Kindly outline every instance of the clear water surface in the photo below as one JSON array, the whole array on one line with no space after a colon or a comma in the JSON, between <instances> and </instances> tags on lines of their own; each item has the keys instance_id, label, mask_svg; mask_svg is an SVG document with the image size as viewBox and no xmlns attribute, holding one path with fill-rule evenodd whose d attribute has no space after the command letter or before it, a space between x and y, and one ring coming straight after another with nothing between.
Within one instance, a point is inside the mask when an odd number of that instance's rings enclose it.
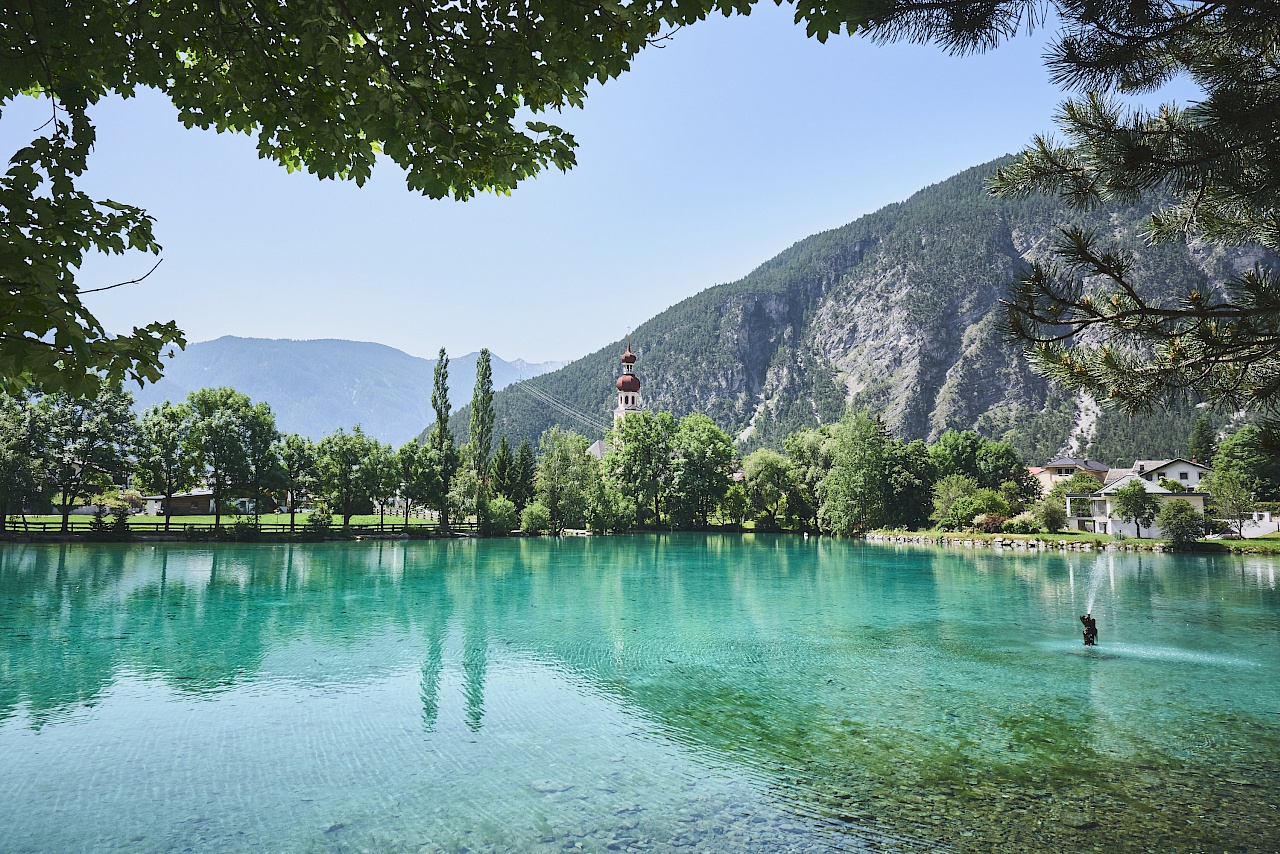
<instances>
[{"instance_id":1,"label":"clear water surface","mask_svg":"<svg viewBox=\"0 0 1280 854\"><path fill-rule=\"evenodd\" d=\"M1280 605L1274 560L1123 554L1033 555L868 545L814 538L679 535L580 539L233 546L143 545L11 545L0 548L0 851L749 852L892 851L1280 851ZM1101 638L1096 650L1082 648L1078 621L1092 589Z\"/></svg>"}]
</instances>

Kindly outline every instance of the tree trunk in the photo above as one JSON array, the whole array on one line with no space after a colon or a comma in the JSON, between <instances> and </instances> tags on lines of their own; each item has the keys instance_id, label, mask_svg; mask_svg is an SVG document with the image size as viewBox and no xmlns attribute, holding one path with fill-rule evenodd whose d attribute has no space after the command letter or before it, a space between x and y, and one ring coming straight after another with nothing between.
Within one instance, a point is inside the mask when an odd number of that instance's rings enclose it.
<instances>
[{"instance_id":1,"label":"tree trunk","mask_svg":"<svg viewBox=\"0 0 1280 854\"><path fill-rule=\"evenodd\" d=\"M215 531L220 527L221 505L222 504L220 490L216 489L213 492L214 511L215 519Z\"/></svg>"},{"instance_id":2,"label":"tree trunk","mask_svg":"<svg viewBox=\"0 0 1280 854\"><path fill-rule=\"evenodd\" d=\"M293 491L289 491L288 498L290 506L290 534L294 533L295 529L296 503L296 495Z\"/></svg>"},{"instance_id":3,"label":"tree trunk","mask_svg":"<svg viewBox=\"0 0 1280 854\"><path fill-rule=\"evenodd\" d=\"M409 527L411 504L406 498L405 503L404 530L407 534Z\"/></svg>"},{"instance_id":4,"label":"tree trunk","mask_svg":"<svg viewBox=\"0 0 1280 854\"><path fill-rule=\"evenodd\" d=\"M171 510L172 498L172 487L166 491L165 496L164 510L165 514L164 530L167 534L170 529Z\"/></svg>"}]
</instances>

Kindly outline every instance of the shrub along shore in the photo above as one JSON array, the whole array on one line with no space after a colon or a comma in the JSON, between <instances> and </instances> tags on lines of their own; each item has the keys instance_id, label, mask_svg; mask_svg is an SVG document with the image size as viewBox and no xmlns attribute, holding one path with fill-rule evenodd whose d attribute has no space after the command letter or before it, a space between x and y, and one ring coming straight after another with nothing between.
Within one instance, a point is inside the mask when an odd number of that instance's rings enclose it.
<instances>
[{"instance_id":1,"label":"shrub along shore","mask_svg":"<svg viewBox=\"0 0 1280 854\"><path fill-rule=\"evenodd\" d=\"M1280 554L1280 539L1220 540L1202 540L1176 546L1168 540L1148 539L1131 539L1117 540L1109 535L1089 534L1043 534L1021 535L947 532L934 530L928 531L880 530L867 533L866 541L890 544L908 544L955 548L974 548L1015 552L1120 551L1137 551L1160 552L1172 551L1215 554L1254 554L1271 555Z\"/></svg>"}]
</instances>

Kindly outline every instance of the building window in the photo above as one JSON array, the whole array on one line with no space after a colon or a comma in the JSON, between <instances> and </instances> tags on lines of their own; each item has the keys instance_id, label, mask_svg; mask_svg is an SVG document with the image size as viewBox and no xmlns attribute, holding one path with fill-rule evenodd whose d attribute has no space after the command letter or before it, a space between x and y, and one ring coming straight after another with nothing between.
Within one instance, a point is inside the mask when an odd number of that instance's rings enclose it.
<instances>
[{"instance_id":1,"label":"building window","mask_svg":"<svg viewBox=\"0 0 1280 854\"><path fill-rule=\"evenodd\" d=\"M1188 473L1184 471L1179 473L1179 479L1184 481L1189 479L1188 478Z\"/></svg>"}]
</instances>

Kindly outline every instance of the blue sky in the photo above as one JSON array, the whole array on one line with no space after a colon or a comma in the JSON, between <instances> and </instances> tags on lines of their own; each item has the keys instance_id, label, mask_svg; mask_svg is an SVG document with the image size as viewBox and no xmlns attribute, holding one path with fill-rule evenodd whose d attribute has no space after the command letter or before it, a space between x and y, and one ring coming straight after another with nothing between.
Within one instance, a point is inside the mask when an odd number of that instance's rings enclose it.
<instances>
[{"instance_id":1,"label":"blue sky","mask_svg":"<svg viewBox=\"0 0 1280 854\"><path fill-rule=\"evenodd\" d=\"M950 58L937 48L836 38L821 46L792 23L790 10L768 4L747 17L717 18L678 32L665 48L642 53L630 73L593 91L585 108L551 119L577 135L579 167L534 178L510 196L484 196L464 203L430 200L407 190L396 167L383 163L367 186L318 180L259 160L249 137L183 130L171 105L154 93L97 107L99 138L86 184L93 194L143 206L154 216L165 262L147 281L91 297L91 306L108 328L119 331L156 319L175 319L193 342L229 334L258 337L343 338L381 342L426 357L442 346L457 355L487 346L505 359L571 359L592 352L663 309L711 285L734 280L810 233L841 225L971 166L1021 148L1034 133L1052 130L1051 118L1062 97L1041 66L1042 31L981 56ZM47 117L47 109L30 98L6 106L0 125L0 151L13 152ZM92 287L132 278L151 266L148 259L125 257L86 264L80 285Z\"/></svg>"}]
</instances>

